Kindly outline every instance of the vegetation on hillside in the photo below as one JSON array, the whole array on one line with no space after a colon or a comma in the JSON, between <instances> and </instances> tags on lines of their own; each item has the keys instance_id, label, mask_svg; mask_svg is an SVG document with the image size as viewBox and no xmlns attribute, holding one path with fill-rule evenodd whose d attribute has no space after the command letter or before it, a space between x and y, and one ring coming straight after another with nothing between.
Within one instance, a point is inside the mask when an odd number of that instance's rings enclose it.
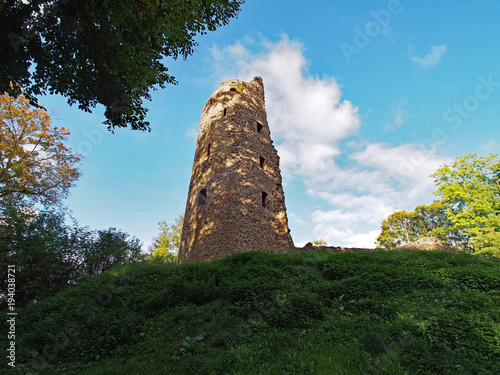
<instances>
[{"instance_id":1,"label":"vegetation on hillside","mask_svg":"<svg viewBox=\"0 0 500 375\"><path fill-rule=\"evenodd\" d=\"M429 205L422 205L417 207L414 212L399 211L392 214L382 222L381 234L377 239L377 246L387 249L393 249L400 245L411 242L421 237L428 236L438 237L447 245L477 254L487 254L500 257L500 160L495 153L485 157L474 154L469 154L458 158L450 165L445 165L438 169L432 176L435 182L436 189L435 194L441 198Z\"/></svg>"},{"instance_id":2,"label":"vegetation on hillside","mask_svg":"<svg viewBox=\"0 0 500 375\"><path fill-rule=\"evenodd\" d=\"M65 211L53 209L26 214L12 209L0 221L0 274L7 275L9 267L15 267L16 287L16 306L22 306L36 302L81 283L119 265L138 261L143 258L140 241L117 229L95 230L78 226L76 222L71 226L66 223L68 216ZM0 309L6 306L8 283L7 277L1 277L0 282Z\"/></svg>"},{"instance_id":3,"label":"vegetation on hillside","mask_svg":"<svg viewBox=\"0 0 500 375\"><path fill-rule=\"evenodd\" d=\"M142 259L140 241L117 229L93 230L80 226L74 221L73 225L68 225L68 214L60 205L81 174L77 166L81 157L65 144L69 133L68 129L51 126L51 117L44 110L31 108L26 97L22 95L15 98L3 93L0 97L0 275L7 275L9 270L15 269L16 279L16 305L20 306L39 301L83 282L115 266ZM0 280L0 308L5 307L8 299L8 278L3 276Z\"/></svg>"},{"instance_id":4,"label":"vegetation on hillside","mask_svg":"<svg viewBox=\"0 0 500 375\"><path fill-rule=\"evenodd\" d=\"M151 263L136 263L114 268L78 287L18 310L17 373L30 374L361 374L494 374L500 367L500 264L495 260L459 253L403 251L397 252L378 252L333 254L325 252L287 254L241 253L218 261L180 265Z\"/></svg>"}]
</instances>

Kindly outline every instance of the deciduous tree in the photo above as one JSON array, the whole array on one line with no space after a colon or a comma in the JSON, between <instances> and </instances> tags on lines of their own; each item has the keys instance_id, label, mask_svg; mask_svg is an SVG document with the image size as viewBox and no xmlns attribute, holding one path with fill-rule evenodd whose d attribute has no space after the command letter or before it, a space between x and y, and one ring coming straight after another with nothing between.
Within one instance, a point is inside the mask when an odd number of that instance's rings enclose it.
<instances>
[{"instance_id":1,"label":"deciduous tree","mask_svg":"<svg viewBox=\"0 0 500 375\"><path fill-rule=\"evenodd\" d=\"M16 304L21 306L45 298L74 285L76 262L73 262L73 249L69 235L70 229L65 223L63 213L53 211L41 212L36 215L28 214L15 210L10 210L9 215L4 216L0 224L0 270L2 275L7 274L7 266L16 266ZM6 295L7 285L4 277L0 281L0 308L4 307L2 297Z\"/></svg>"},{"instance_id":2,"label":"deciduous tree","mask_svg":"<svg viewBox=\"0 0 500 375\"><path fill-rule=\"evenodd\" d=\"M436 237L440 239L445 244L451 247L459 247L463 239L462 233L455 228L446 214L447 206L441 200L435 201L429 205L421 205L416 207L415 212L419 221L420 233L417 234L418 238L423 236Z\"/></svg>"},{"instance_id":3,"label":"deciduous tree","mask_svg":"<svg viewBox=\"0 0 500 375\"><path fill-rule=\"evenodd\" d=\"M440 238L445 244L479 254L490 254L500 257L500 161L495 153L483 158L473 153L457 158L453 164L441 166L432 176L435 182L436 189L435 194L439 196L439 200L430 205L418 206L414 212L396 212L383 221L381 234L377 239L378 246L391 249L424 236L432 236Z\"/></svg>"},{"instance_id":4,"label":"deciduous tree","mask_svg":"<svg viewBox=\"0 0 500 375\"><path fill-rule=\"evenodd\" d=\"M483 246L488 247L492 244L500 242L500 161L495 153L485 157L474 154L469 154L456 159L454 163L441 167L433 175L437 189L434 194L441 196L441 200L446 207L446 215L451 222L455 231L463 234L462 245L465 250L471 250L475 252L481 251ZM496 252L500 256L500 248Z\"/></svg>"},{"instance_id":5,"label":"deciduous tree","mask_svg":"<svg viewBox=\"0 0 500 375\"><path fill-rule=\"evenodd\" d=\"M377 239L377 245L389 249L393 249L402 244L408 243L418 238L421 231L421 222L419 219L419 215L415 212L397 211L392 214L385 220L383 220L381 233Z\"/></svg>"},{"instance_id":6,"label":"deciduous tree","mask_svg":"<svg viewBox=\"0 0 500 375\"><path fill-rule=\"evenodd\" d=\"M173 263L177 262L177 255L179 250L183 224L184 220L184 216L180 215L172 226L165 221L158 222L160 234L154 239L150 249L151 253L148 257L150 261Z\"/></svg>"},{"instance_id":7,"label":"deciduous tree","mask_svg":"<svg viewBox=\"0 0 500 375\"><path fill-rule=\"evenodd\" d=\"M114 228L90 232L86 240L83 245L82 258L82 262L80 270L82 279L87 279L98 275L116 266L139 261L143 259L140 240L134 237L130 239L128 234Z\"/></svg>"},{"instance_id":8,"label":"deciduous tree","mask_svg":"<svg viewBox=\"0 0 500 375\"><path fill-rule=\"evenodd\" d=\"M0 275L6 275L8 266L16 266L16 305L24 305L48 297L76 285L118 265L142 260L140 240L133 238L129 238L128 234L114 228L96 231L83 227L79 227L75 222L72 226L67 224L67 215L63 209L51 207L50 210L33 213L28 213L12 209L0 222ZM7 290L7 278L0 278L0 310L4 307Z\"/></svg>"},{"instance_id":9,"label":"deciduous tree","mask_svg":"<svg viewBox=\"0 0 500 375\"><path fill-rule=\"evenodd\" d=\"M16 99L5 94L0 97L0 202L18 205L36 202L49 203L54 203L59 201L67 195L69 189L79 177L80 173L77 167L80 157L64 144L69 134L68 129L53 127L50 122L50 117L44 110L31 108L26 98L20 94Z\"/></svg>"},{"instance_id":10,"label":"deciduous tree","mask_svg":"<svg viewBox=\"0 0 500 375\"><path fill-rule=\"evenodd\" d=\"M164 64L165 57L176 59L180 56L186 58L194 52L196 35L212 31L225 24L240 11L242 0L133 0L126 1L106 0L35 0L31 1L5 0L0 3L0 92L8 91L13 95L18 95L22 87L33 103L37 103L36 96L46 93L61 94L67 98L70 105L77 104L80 109L90 112L99 103L105 107L106 124L110 128L130 126L134 129L149 130L149 123L145 119L147 110L143 106L143 99L150 99L150 89L176 82ZM10 87L10 82L17 84Z\"/></svg>"},{"instance_id":11,"label":"deciduous tree","mask_svg":"<svg viewBox=\"0 0 500 375\"><path fill-rule=\"evenodd\" d=\"M388 249L394 249L399 246L412 242L422 237L429 236L440 238L445 244L452 245L455 239L453 231L450 230L450 224L445 214L445 207L441 201L436 201L429 205L421 205L411 212L401 211L391 214L387 219L382 222L382 228L381 233L377 239L377 246Z\"/></svg>"}]
</instances>

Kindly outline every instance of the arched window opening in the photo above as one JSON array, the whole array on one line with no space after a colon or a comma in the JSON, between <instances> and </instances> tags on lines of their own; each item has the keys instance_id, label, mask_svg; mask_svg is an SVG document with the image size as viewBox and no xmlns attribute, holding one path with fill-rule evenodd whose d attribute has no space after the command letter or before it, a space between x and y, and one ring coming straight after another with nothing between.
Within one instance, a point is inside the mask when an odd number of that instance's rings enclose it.
<instances>
[{"instance_id":1,"label":"arched window opening","mask_svg":"<svg viewBox=\"0 0 500 375\"><path fill-rule=\"evenodd\" d=\"M263 170L264 168L265 162L265 158L261 156L260 157L260 166Z\"/></svg>"}]
</instances>

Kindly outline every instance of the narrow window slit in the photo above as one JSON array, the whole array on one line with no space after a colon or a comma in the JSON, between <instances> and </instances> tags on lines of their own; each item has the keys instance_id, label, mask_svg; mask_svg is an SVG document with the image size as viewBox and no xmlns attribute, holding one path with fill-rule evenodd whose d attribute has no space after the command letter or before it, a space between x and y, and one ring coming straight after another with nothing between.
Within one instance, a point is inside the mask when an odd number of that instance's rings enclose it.
<instances>
[{"instance_id":1,"label":"narrow window slit","mask_svg":"<svg viewBox=\"0 0 500 375\"><path fill-rule=\"evenodd\" d=\"M227 109L225 108L224 107L223 116L226 116L227 112Z\"/></svg>"},{"instance_id":2,"label":"narrow window slit","mask_svg":"<svg viewBox=\"0 0 500 375\"><path fill-rule=\"evenodd\" d=\"M263 126L261 123L257 122L257 132L260 133L261 133Z\"/></svg>"},{"instance_id":3,"label":"narrow window slit","mask_svg":"<svg viewBox=\"0 0 500 375\"><path fill-rule=\"evenodd\" d=\"M267 205L267 200L266 202L267 196L268 194L266 192L262 191L262 207L266 207Z\"/></svg>"},{"instance_id":4,"label":"narrow window slit","mask_svg":"<svg viewBox=\"0 0 500 375\"><path fill-rule=\"evenodd\" d=\"M260 166L263 170L264 168L265 162L265 158L261 156L260 157Z\"/></svg>"},{"instance_id":5,"label":"narrow window slit","mask_svg":"<svg viewBox=\"0 0 500 375\"><path fill-rule=\"evenodd\" d=\"M203 189L199 191L198 201L200 205L202 205L206 204L207 194L207 189Z\"/></svg>"},{"instance_id":6,"label":"narrow window slit","mask_svg":"<svg viewBox=\"0 0 500 375\"><path fill-rule=\"evenodd\" d=\"M211 151L211 145L209 142L207 149L207 157L210 157Z\"/></svg>"}]
</instances>

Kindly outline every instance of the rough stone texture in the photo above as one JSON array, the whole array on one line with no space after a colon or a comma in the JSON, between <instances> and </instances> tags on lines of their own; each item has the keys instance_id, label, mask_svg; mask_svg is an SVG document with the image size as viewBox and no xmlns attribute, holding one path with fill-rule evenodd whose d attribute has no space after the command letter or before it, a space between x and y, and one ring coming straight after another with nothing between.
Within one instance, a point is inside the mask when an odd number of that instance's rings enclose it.
<instances>
[{"instance_id":1,"label":"rough stone texture","mask_svg":"<svg viewBox=\"0 0 500 375\"><path fill-rule=\"evenodd\" d=\"M185 213L179 253L179 262L208 261L236 253L257 250L277 252L287 252L292 250L293 244L289 231L278 154L271 141L265 108L263 83L261 77L255 77L250 83L234 80L222 83L207 102L202 111L196 150Z\"/></svg>"},{"instance_id":2,"label":"rough stone texture","mask_svg":"<svg viewBox=\"0 0 500 375\"><path fill-rule=\"evenodd\" d=\"M456 249L442 244L439 238L433 237L422 237L416 241L408 244L397 247L398 250L410 249L415 250L441 250L461 252Z\"/></svg>"},{"instance_id":3,"label":"rough stone texture","mask_svg":"<svg viewBox=\"0 0 500 375\"><path fill-rule=\"evenodd\" d=\"M371 252L376 251L376 249L370 248L353 248L333 246L315 246L309 241L305 246L301 248L295 247L294 250L296 252L307 252L322 251L326 251L332 253L358 252Z\"/></svg>"}]
</instances>

